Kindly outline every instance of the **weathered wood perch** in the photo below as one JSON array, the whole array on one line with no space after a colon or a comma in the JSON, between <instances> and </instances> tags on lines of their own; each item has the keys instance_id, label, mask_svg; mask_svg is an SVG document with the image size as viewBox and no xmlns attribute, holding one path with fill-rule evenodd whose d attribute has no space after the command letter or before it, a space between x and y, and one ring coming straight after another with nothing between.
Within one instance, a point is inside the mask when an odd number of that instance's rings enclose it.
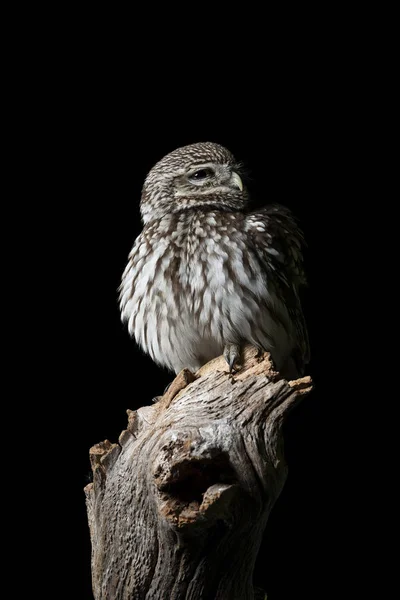
<instances>
[{"instance_id":1,"label":"weathered wood perch","mask_svg":"<svg viewBox=\"0 0 400 600\"><path fill-rule=\"evenodd\" d=\"M283 455L282 424L288 412L313 387L309 377L287 382L274 371L268 353L258 356L255 348L247 347L241 370L233 377L228 374L225 361L221 356L207 364L194 375L185 369L176 378L158 403L128 412L129 421L117 444L104 441L89 450L94 480L85 489L92 547L92 581L95 600L224 600L252 600L254 596L252 577L256 557L269 514L284 485L287 471Z\"/></svg>"}]
</instances>

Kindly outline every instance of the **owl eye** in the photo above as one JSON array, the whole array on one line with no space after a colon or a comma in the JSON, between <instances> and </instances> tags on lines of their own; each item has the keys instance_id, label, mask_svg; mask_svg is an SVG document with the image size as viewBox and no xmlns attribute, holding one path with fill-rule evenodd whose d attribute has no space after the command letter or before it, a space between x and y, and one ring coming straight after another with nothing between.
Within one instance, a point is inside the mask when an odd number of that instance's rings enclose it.
<instances>
[{"instance_id":1,"label":"owl eye","mask_svg":"<svg viewBox=\"0 0 400 600\"><path fill-rule=\"evenodd\" d=\"M212 177L214 174L213 170L209 168L203 168L205 169L200 169L191 174L189 178L192 180L199 181L203 180L209 177Z\"/></svg>"}]
</instances>

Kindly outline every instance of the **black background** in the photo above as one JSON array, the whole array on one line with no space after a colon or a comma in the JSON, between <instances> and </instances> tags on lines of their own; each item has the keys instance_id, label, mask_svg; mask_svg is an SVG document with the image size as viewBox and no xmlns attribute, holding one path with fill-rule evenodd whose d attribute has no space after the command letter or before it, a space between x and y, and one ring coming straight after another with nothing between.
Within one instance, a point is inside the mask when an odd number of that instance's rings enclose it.
<instances>
[{"instance_id":1,"label":"black background","mask_svg":"<svg viewBox=\"0 0 400 600\"><path fill-rule=\"evenodd\" d=\"M52 374L59 412L57 419L65 459L60 497L63 501L63 534L57 533L66 548L73 546L73 555L67 551L70 567L63 587L71 589L71 597L91 600L90 567L90 543L83 489L90 479L89 447L107 438L114 443L126 425L126 410L149 404L152 397L160 394L172 377L139 351L118 318L117 290L130 248L141 229L139 203L142 184L149 169L166 153L181 145L208 140L225 145L247 166L254 207L278 201L292 209L301 223L308 244L305 254L309 286L304 292L304 309L309 326L312 356L308 371L315 383L315 391L290 415L285 427L285 450L290 475L271 515L256 565L255 583L266 588L268 600L328 598L341 583L346 566L332 551L342 527L341 500L335 496L340 469L337 440L343 436L337 414L331 368L343 300L339 287L332 284L341 250L338 238L342 239L342 215L338 214L337 201L345 195L347 211L352 210L352 183L348 178L354 168L353 151L357 129L355 123L356 108L346 94L347 82L335 87L335 68L317 60L296 63L293 56L289 71L257 68L247 75L237 56L234 72L221 72L218 86L208 77L210 68L184 68L172 57L173 68L154 72L151 55L142 70L142 59L124 55L126 48L115 33L111 40L61 57L56 73L46 72L51 84L39 112L45 123L48 190L55 202L48 253L61 258L49 267L48 279L55 282L56 293L50 295L56 337L62 339L62 351L54 350Z\"/></svg>"}]
</instances>

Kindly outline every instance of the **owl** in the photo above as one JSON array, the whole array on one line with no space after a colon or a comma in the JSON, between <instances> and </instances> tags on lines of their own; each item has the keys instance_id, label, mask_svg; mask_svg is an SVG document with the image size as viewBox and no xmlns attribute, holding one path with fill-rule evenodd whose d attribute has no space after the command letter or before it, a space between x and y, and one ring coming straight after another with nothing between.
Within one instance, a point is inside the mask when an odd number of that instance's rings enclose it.
<instances>
[{"instance_id":1,"label":"owl","mask_svg":"<svg viewBox=\"0 0 400 600\"><path fill-rule=\"evenodd\" d=\"M269 351L277 370L291 377L300 376L309 359L308 335L299 297L299 289L305 282L302 253L303 237L290 211L281 205L270 205L255 211L248 211L249 194L244 184L240 165L226 148L216 143L202 142L178 148L161 159L149 172L144 182L140 204L143 230L134 242L119 288L119 300L121 316L138 345L159 365L177 373L185 367L194 372L211 359L223 354L232 373L239 364L242 346L248 342L262 351Z\"/></svg>"}]
</instances>

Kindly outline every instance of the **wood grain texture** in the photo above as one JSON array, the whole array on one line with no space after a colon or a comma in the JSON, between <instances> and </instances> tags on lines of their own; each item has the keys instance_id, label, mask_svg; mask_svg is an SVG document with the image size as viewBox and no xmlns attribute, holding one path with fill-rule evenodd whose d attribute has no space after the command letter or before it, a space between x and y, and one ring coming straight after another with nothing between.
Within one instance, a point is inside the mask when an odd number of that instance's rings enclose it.
<instances>
[{"instance_id":1,"label":"wood grain texture","mask_svg":"<svg viewBox=\"0 0 400 600\"><path fill-rule=\"evenodd\" d=\"M148 600L169 598L173 600L254 600L252 576L257 554L269 514L283 487L287 472L283 454L282 424L286 415L313 386L309 377L287 382L274 371L268 352L259 356L254 348L246 347L242 367L236 375L229 376L224 358L220 357L208 363L194 375L186 370L180 372L158 403L128 412L128 427L121 434L118 445L105 440L90 450L93 480L85 489L92 548L92 580L95 600Z\"/></svg>"}]
</instances>

